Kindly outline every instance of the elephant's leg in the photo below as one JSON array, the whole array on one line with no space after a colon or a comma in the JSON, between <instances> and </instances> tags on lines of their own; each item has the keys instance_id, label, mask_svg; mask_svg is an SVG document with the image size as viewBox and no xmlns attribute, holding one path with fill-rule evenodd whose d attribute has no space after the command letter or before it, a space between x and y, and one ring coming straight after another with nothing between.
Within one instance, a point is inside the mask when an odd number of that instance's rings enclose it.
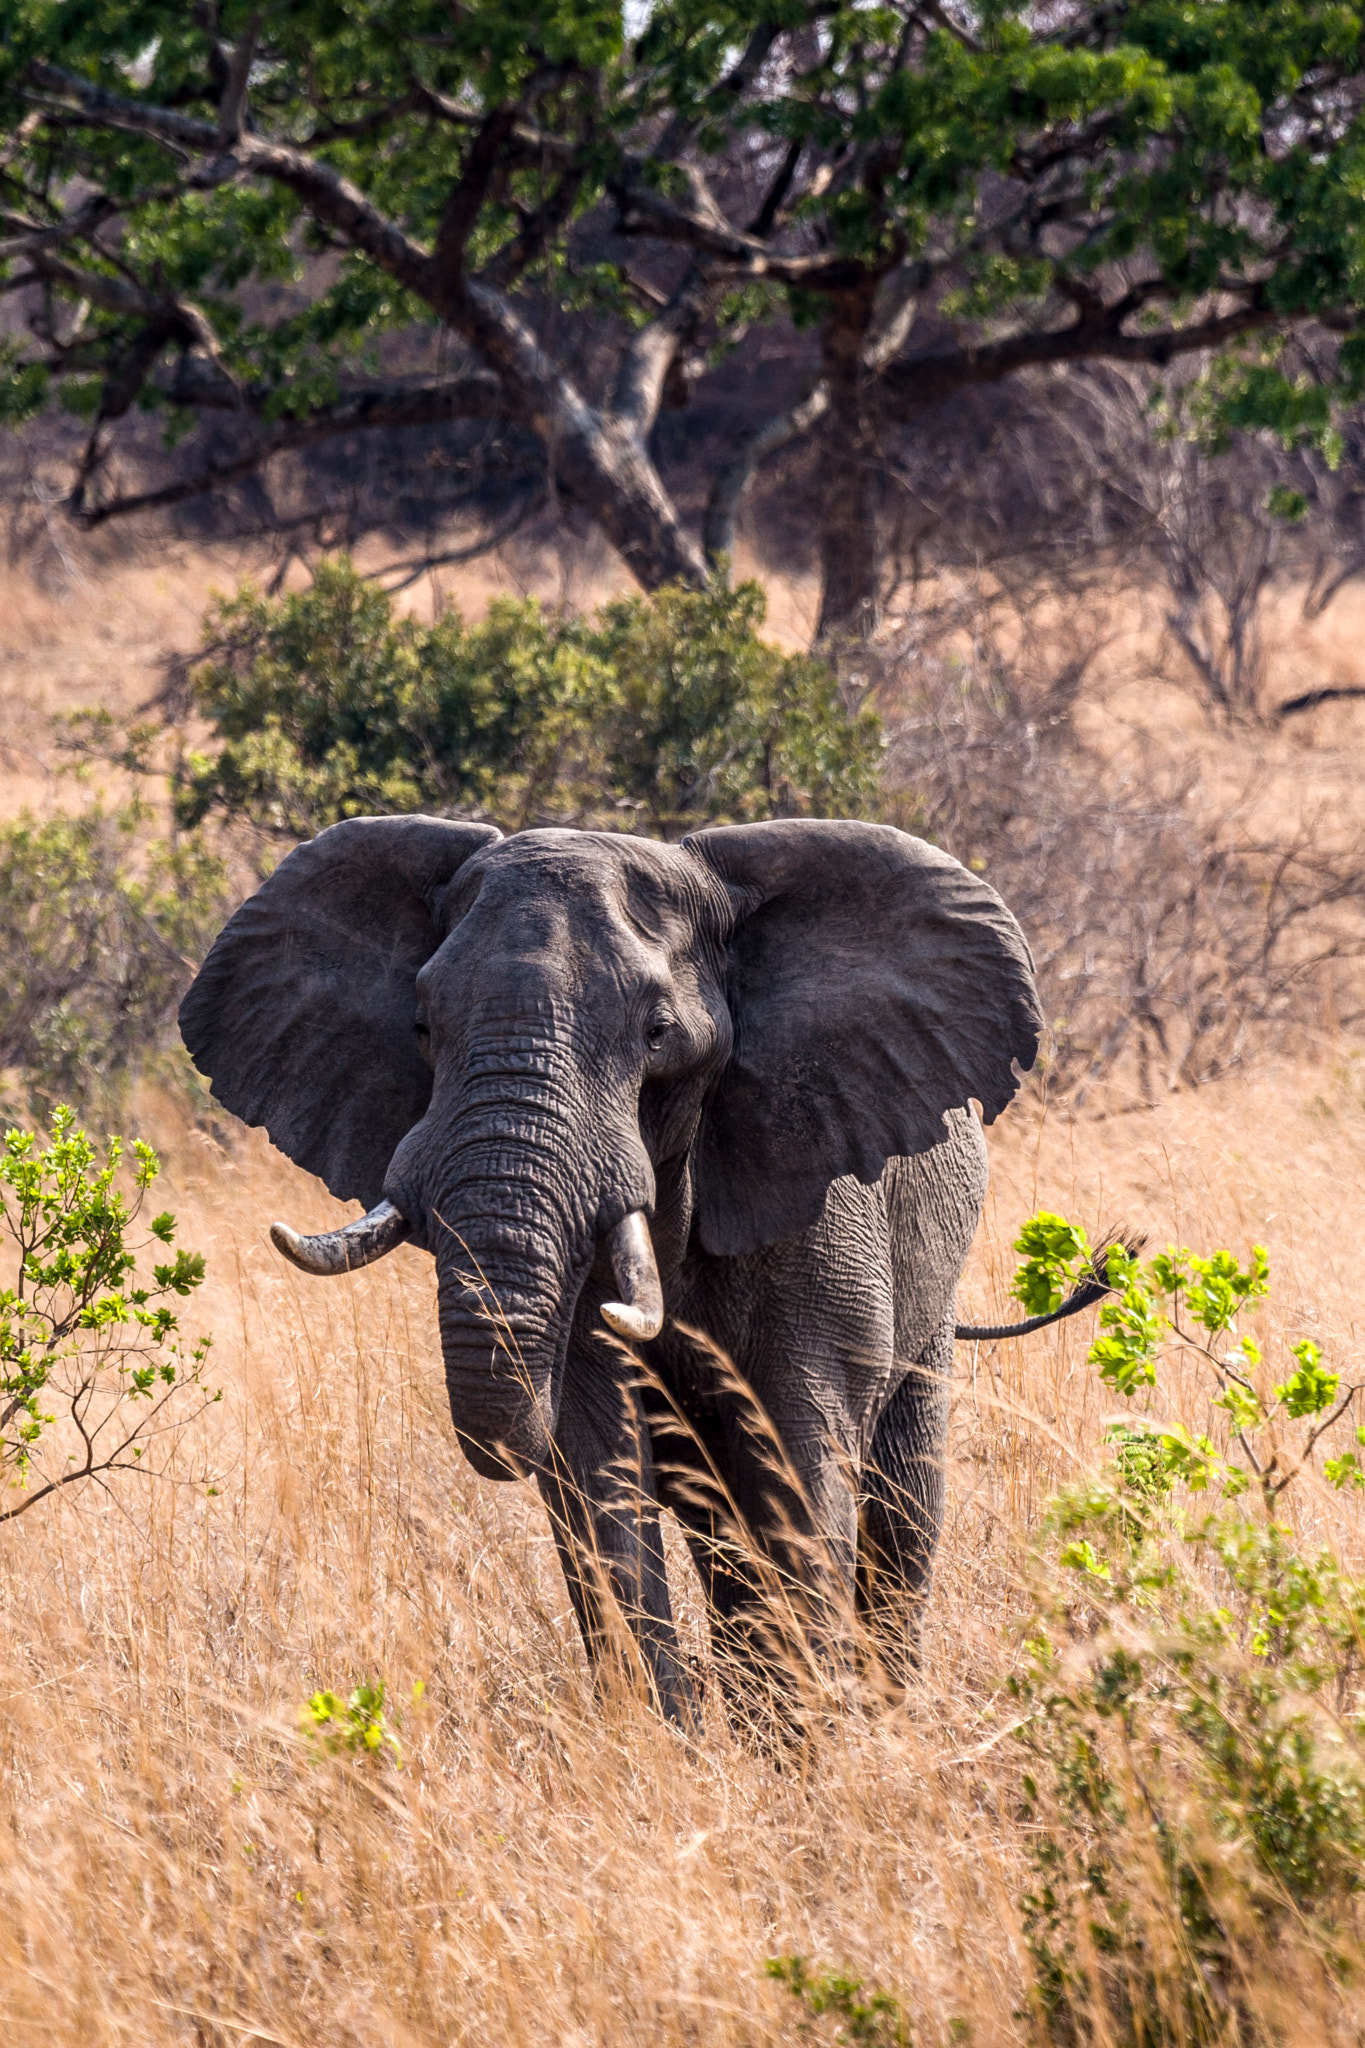
<instances>
[{"instance_id":1,"label":"elephant's leg","mask_svg":"<svg viewBox=\"0 0 1365 2048\"><path fill-rule=\"evenodd\" d=\"M775 1720L795 1730L801 1700L822 1689L849 1652L847 1621L853 1593L857 1509L845 1461L814 1426L792 1453L785 1444L774 1446L767 1433L746 1428L743 1413L730 1410L724 1448L710 1446L712 1456L672 1455L663 1496L682 1524L707 1600L718 1673L732 1713L742 1723L770 1728Z\"/></svg>"},{"instance_id":2,"label":"elephant's leg","mask_svg":"<svg viewBox=\"0 0 1365 2048\"><path fill-rule=\"evenodd\" d=\"M671 1719L688 1723L695 1717L692 1690L678 1647L670 1606L651 1438L631 1368L612 1347L591 1340L571 1346L559 1408L553 1463L537 1472L537 1482L552 1523L563 1570L590 1660L598 1671L622 1647L622 1621L632 1637L661 1710Z\"/></svg>"},{"instance_id":3,"label":"elephant's leg","mask_svg":"<svg viewBox=\"0 0 1365 2048\"><path fill-rule=\"evenodd\" d=\"M883 1659L893 1677L901 1682L917 1667L920 1623L944 1514L946 1435L954 1354L952 1307L946 1323L903 1379L879 1417L862 1483L859 1520L858 1606L877 1637Z\"/></svg>"}]
</instances>

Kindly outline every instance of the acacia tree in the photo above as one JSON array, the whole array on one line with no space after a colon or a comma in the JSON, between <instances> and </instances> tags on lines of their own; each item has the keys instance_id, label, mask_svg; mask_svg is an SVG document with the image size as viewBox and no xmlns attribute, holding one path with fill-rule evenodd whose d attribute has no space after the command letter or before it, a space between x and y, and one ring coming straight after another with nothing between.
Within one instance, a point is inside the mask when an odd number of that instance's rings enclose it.
<instances>
[{"instance_id":1,"label":"acacia tree","mask_svg":"<svg viewBox=\"0 0 1365 2048\"><path fill-rule=\"evenodd\" d=\"M0 287L26 309L28 334L8 343L8 410L35 410L55 381L73 386L93 416L70 507L86 523L211 489L292 450L369 427L501 419L537 436L556 484L585 508L644 586L700 582L733 539L736 510L756 465L798 436L818 434L824 633L869 631L879 594L878 492L886 434L959 390L1036 366L1102 359L1159 366L1186 352L1222 358L1211 401L1221 422L1324 441L1334 399L1354 397L1362 379L1365 270L1362 8L1319 0L886 0L656 0L625 29L613 0L83 0L9 0L0 70ZM702 538L689 531L649 451L657 413L746 322L785 311L816 334L807 388L744 435L714 479ZM157 489L118 493L106 467L114 424L136 404L237 422L235 450ZM425 376L380 376L376 337L417 322L457 338L457 360ZM612 373L588 379L557 340L565 308L596 316L616 341ZM1290 377L1274 349L1305 321L1341 336L1325 376Z\"/></svg>"}]
</instances>

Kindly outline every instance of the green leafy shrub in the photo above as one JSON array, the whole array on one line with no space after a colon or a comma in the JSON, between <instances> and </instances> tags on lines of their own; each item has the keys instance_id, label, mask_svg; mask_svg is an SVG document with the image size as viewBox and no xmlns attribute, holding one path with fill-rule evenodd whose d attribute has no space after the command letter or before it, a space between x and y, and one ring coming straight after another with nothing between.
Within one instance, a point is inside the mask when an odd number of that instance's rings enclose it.
<instances>
[{"instance_id":1,"label":"green leafy shrub","mask_svg":"<svg viewBox=\"0 0 1365 2048\"><path fill-rule=\"evenodd\" d=\"M382 1682L360 1684L353 1689L346 1700L327 1689L315 1691L300 1712L300 1724L313 1762L321 1762L323 1758L347 1755L363 1758L388 1753L401 1767L403 1751L385 1711L386 1687ZM413 1697L420 1697L420 1687Z\"/></svg>"},{"instance_id":2,"label":"green leafy shrub","mask_svg":"<svg viewBox=\"0 0 1365 2048\"><path fill-rule=\"evenodd\" d=\"M1173 1248L1146 1264L1117 1248L1108 1255L1116 1296L1105 1305L1089 1359L1101 1382L1131 1404L1173 1401L1177 1376L1191 1421L1140 1412L1110 1423L1108 1469L1051 1503L1024 1669L1014 1682L1035 1879L1022 1902L1036 2016L1046 2038L1060 2042L1217 2043L1274 2040L1284 2015L1267 2007L1267 1983L1293 2001L1328 1996L1365 1962L1357 1905L1365 1873L1365 1591L1324 1551L1307 1551L1282 1516L1286 1489L1313 1473L1337 1490L1362 1484L1355 1451L1316 1462L1325 1433L1345 1420L1355 1394L1303 1339L1277 1374L1239 1323L1267 1296L1270 1264L1259 1246L1244 1265L1225 1249L1206 1257ZM1078 1272L1089 1254L1083 1233L1049 1215L1024 1230L1016 1292L1027 1301Z\"/></svg>"},{"instance_id":3,"label":"green leafy shrub","mask_svg":"<svg viewBox=\"0 0 1365 2048\"><path fill-rule=\"evenodd\" d=\"M804 1956L794 1954L770 1959L765 1965L766 1973L784 1986L813 2019L828 2016L841 2022L836 2038L840 2043L857 2044L857 2048L912 2048L913 2035L902 2007L892 1995L882 1990L866 1991L862 1980L837 1971L812 1971Z\"/></svg>"},{"instance_id":4,"label":"green leafy shrub","mask_svg":"<svg viewBox=\"0 0 1365 2048\"><path fill-rule=\"evenodd\" d=\"M297 839L345 816L418 809L486 813L511 828L550 821L637 824L664 836L716 819L865 809L875 801L882 743L874 715L846 711L833 672L817 660L784 654L760 637L765 602L757 584L625 598L605 606L595 621L555 617L534 601L498 600L478 627L449 612L429 627L394 615L390 598L341 558L320 564L311 589L272 601L246 587L210 617L217 650L194 674L195 698L221 743L216 753L192 755L179 776L178 815L189 826L216 812Z\"/></svg>"},{"instance_id":5,"label":"green leafy shrub","mask_svg":"<svg viewBox=\"0 0 1365 2048\"><path fill-rule=\"evenodd\" d=\"M166 1471L146 1455L153 1445L177 1436L220 1396L207 1389L204 1376L211 1339L203 1336L190 1346L181 1338L176 1304L196 1291L204 1277L204 1257L175 1247L176 1219L167 1211L150 1219L142 1245L129 1241L160 1169L155 1153L139 1140L132 1145L131 1198L118 1187L124 1144L111 1138L101 1157L68 1106L55 1110L47 1147L17 1128L6 1131L0 1151L0 1248L9 1270L0 1269L0 1465L8 1492L0 1496L0 1521L11 1520L65 1486L92 1481L106 1485L113 1473ZM150 1273L138 1269L149 1250L153 1257Z\"/></svg>"},{"instance_id":6,"label":"green leafy shrub","mask_svg":"<svg viewBox=\"0 0 1365 2048\"><path fill-rule=\"evenodd\" d=\"M0 828L0 952L6 963L0 990L0 1072L15 1079L21 1098L35 1114L44 1115L59 1100L86 1100L109 1090L164 1042L165 1026L225 905L223 867L197 840L183 838L174 846L148 840L146 807L136 802L111 811L96 801L77 813L37 819L27 814Z\"/></svg>"},{"instance_id":7,"label":"green leafy shrub","mask_svg":"<svg viewBox=\"0 0 1365 2048\"><path fill-rule=\"evenodd\" d=\"M601 761L600 797L637 814L650 830L664 837L709 820L764 817L808 811L818 815L866 813L877 805L881 752L880 723L869 710L853 716L845 709L833 669L814 658L783 654L759 636L767 607L759 585L747 582L732 590L721 585L699 592L666 588L650 598L630 597L606 605L585 637L607 680L589 748Z\"/></svg>"}]
</instances>

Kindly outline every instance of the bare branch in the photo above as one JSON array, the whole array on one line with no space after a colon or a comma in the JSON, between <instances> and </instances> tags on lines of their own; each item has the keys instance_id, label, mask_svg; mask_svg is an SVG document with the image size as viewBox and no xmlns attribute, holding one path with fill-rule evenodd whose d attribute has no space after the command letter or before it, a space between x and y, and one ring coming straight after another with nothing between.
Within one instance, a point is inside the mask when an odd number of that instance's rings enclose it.
<instances>
[{"instance_id":1,"label":"bare branch","mask_svg":"<svg viewBox=\"0 0 1365 2048\"><path fill-rule=\"evenodd\" d=\"M240 452L208 466L193 475L152 490L117 498L99 506L75 508L86 529L138 512L181 504L254 472L277 455L313 446L346 434L372 429L438 425L466 418L509 418L502 386L491 373L476 372L430 384L385 384L351 392L297 420L285 420ZM196 398L184 384L172 382L166 394L174 403L219 407L225 403L217 386ZM240 391L241 405L259 417L265 410L267 391Z\"/></svg>"},{"instance_id":2,"label":"bare branch","mask_svg":"<svg viewBox=\"0 0 1365 2048\"><path fill-rule=\"evenodd\" d=\"M1278 705L1270 715L1277 720L1310 711L1326 703L1357 700L1365 698L1365 686L1332 686L1314 689L1291 698ZM1344 574L1340 581L1348 580Z\"/></svg>"},{"instance_id":3,"label":"bare branch","mask_svg":"<svg viewBox=\"0 0 1365 2048\"><path fill-rule=\"evenodd\" d=\"M251 17L229 60L227 76L219 107L218 138L223 145L231 145L239 140L244 128L249 79L263 22L263 15L258 10Z\"/></svg>"},{"instance_id":4,"label":"bare branch","mask_svg":"<svg viewBox=\"0 0 1365 2048\"><path fill-rule=\"evenodd\" d=\"M704 520L703 543L708 564L713 570L723 558L733 559L739 508L758 465L804 434L828 412L830 395L828 384L822 379L791 407L741 437L732 454L713 479Z\"/></svg>"}]
</instances>

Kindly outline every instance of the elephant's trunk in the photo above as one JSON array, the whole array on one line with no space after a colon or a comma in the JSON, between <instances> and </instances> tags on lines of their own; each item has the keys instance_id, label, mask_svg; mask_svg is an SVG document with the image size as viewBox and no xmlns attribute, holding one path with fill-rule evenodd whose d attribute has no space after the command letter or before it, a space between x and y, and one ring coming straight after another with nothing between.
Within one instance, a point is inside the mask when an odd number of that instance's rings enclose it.
<instances>
[{"instance_id":1,"label":"elephant's trunk","mask_svg":"<svg viewBox=\"0 0 1365 2048\"><path fill-rule=\"evenodd\" d=\"M582 1078L562 1051L543 1049L535 1071L505 1071L471 1056L460 1093L454 1144L423 1148L440 1179L422 1189L429 1241L438 1267L441 1337L453 1418L464 1448L477 1469L502 1476L510 1464L537 1467L548 1458L572 1316L606 1224L620 1299L616 1305L636 1340L658 1331L663 1307L642 1210L653 1199L653 1175L636 1135L601 1110L591 1121Z\"/></svg>"},{"instance_id":2,"label":"elephant's trunk","mask_svg":"<svg viewBox=\"0 0 1365 2048\"><path fill-rule=\"evenodd\" d=\"M310 1272L333 1273L364 1264L407 1236L431 1250L437 1265L441 1340L452 1414L461 1445L476 1469L494 1478L544 1466L549 1458L570 1324L604 1232L617 1297L601 1305L607 1327L636 1344L658 1336L663 1320L662 1292L645 1214L654 1197L653 1173L632 1121L591 1099L572 1051L528 1038L510 1058L506 1045L471 1044L449 1095L439 1086L429 1115L405 1137L389 1166L387 1200L359 1222L309 1240L280 1225L271 1233L279 1250Z\"/></svg>"},{"instance_id":3,"label":"elephant's trunk","mask_svg":"<svg viewBox=\"0 0 1365 2048\"><path fill-rule=\"evenodd\" d=\"M536 1467L547 1459L554 1420L555 1374L566 1344L568 1316L592 1258L592 1246L567 1243L561 1222L528 1200L525 1184L458 1188L456 1200L433 1209L431 1232L438 1270L440 1334L452 1414L462 1447L478 1471L501 1478L517 1467Z\"/></svg>"}]
</instances>

